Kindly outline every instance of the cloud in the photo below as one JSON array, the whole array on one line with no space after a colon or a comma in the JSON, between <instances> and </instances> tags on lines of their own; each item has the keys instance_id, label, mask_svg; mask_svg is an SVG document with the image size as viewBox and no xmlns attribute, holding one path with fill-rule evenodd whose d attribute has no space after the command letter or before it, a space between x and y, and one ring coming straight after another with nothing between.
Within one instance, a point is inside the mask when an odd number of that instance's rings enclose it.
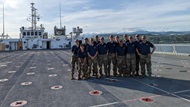
<instances>
[{"instance_id":1,"label":"cloud","mask_svg":"<svg viewBox=\"0 0 190 107\"><path fill-rule=\"evenodd\" d=\"M38 8L39 12L38 13L42 16L40 22L37 24L44 24L46 30L49 34L53 34L53 28L55 25L59 26L59 1L61 2L62 12L62 19L63 25L67 25L67 33L71 32L72 28L78 26L84 28L84 33L95 32L123 32L123 28L134 28L155 31L160 31L164 29L169 28L166 30L176 30L178 31L182 30L186 30L190 31L189 24L190 16L190 0L161 0L157 1L147 0L135 0L137 1L122 0L118 2L112 0L108 3L110 4L114 1L114 7L108 6L103 6L100 4L106 4L106 1L98 1L99 3L92 0L61 0L49 0L45 1L33 0L36 4L34 5ZM10 0L0 0L0 3L5 2L5 18L6 16L5 23L6 31L11 35L18 36L19 32L19 28L22 26L30 26L30 22L26 20L30 13L30 1L26 0ZM2 21L0 21L0 29L2 25ZM0 15L0 20L2 19L2 15Z\"/></svg>"}]
</instances>

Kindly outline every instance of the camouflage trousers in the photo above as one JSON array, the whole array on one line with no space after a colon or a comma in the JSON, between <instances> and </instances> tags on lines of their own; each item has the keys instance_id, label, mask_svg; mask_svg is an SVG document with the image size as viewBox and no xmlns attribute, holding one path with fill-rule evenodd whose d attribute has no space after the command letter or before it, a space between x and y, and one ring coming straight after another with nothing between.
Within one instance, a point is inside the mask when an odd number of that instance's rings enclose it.
<instances>
[{"instance_id":1,"label":"camouflage trousers","mask_svg":"<svg viewBox=\"0 0 190 107\"><path fill-rule=\"evenodd\" d=\"M108 59L106 53L105 55L101 55L99 54L98 58L99 56L99 63L98 61L99 67L99 74L102 75L102 64L104 67L104 73L107 74L108 73L107 70L107 63Z\"/></svg>"},{"instance_id":2,"label":"camouflage trousers","mask_svg":"<svg viewBox=\"0 0 190 107\"><path fill-rule=\"evenodd\" d=\"M136 56L136 73L140 72L139 71L140 61L140 57L137 53Z\"/></svg>"},{"instance_id":3,"label":"camouflage trousers","mask_svg":"<svg viewBox=\"0 0 190 107\"><path fill-rule=\"evenodd\" d=\"M72 55L71 58L70 63L71 61L71 75L73 75L75 70L75 67L78 67L77 64L78 66L78 59L76 55ZM76 65L77 66L75 66L75 65Z\"/></svg>"},{"instance_id":4,"label":"camouflage trousers","mask_svg":"<svg viewBox=\"0 0 190 107\"><path fill-rule=\"evenodd\" d=\"M126 73L126 57L124 56L118 56L117 62L119 75L121 76L122 74L125 75Z\"/></svg>"},{"instance_id":5,"label":"camouflage trousers","mask_svg":"<svg viewBox=\"0 0 190 107\"><path fill-rule=\"evenodd\" d=\"M87 62L83 64L84 61L84 59L81 58L80 60L81 60L81 62L79 62L79 60L78 60L78 70L77 70L78 71L78 77L80 77L81 76L81 70L83 74L83 77L85 77L85 75L87 74ZM81 63L82 62L82 63Z\"/></svg>"},{"instance_id":6,"label":"camouflage trousers","mask_svg":"<svg viewBox=\"0 0 190 107\"><path fill-rule=\"evenodd\" d=\"M151 69L151 56L145 55L140 55L140 59L141 71L142 75L146 75L145 74L146 69L145 71L145 66L146 64L147 71L149 76L150 75L152 74Z\"/></svg>"},{"instance_id":7,"label":"camouflage trousers","mask_svg":"<svg viewBox=\"0 0 190 107\"><path fill-rule=\"evenodd\" d=\"M95 59L88 58L88 74L92 73L90 72L93 71L93 73L97 73L97 60L98 62L97 57L93 58ZM93 68L93 69L92 70L92 68Z\"/></svg>"},{"instance_id":8,"label":"camouflage trousers","mask_svg":"<svg viewBox=\"0 0 190 107\"><path fill-rule=\"evenodd\" d=\"M135 73L136 67L136 58L135 53L133 54L127 54L126 57L127 69L127 73L130 74L132 73L133 75Z\"/></svg>"},{"instance_id":9,"label":"camouflage trousers","mask_svg":"<svg viewBox=\"0 0 190 107\"><path fill-rule=\"evenodd\" d=\"M117 62L116 64L116 58L115 53L111 53L109 54L108 55L108 62L107 67L108 73L110 73L111 67L111 62L113 66L113 75L116 75L117 73L117 64L116 66Z\"/></svg>"}]
</instances>

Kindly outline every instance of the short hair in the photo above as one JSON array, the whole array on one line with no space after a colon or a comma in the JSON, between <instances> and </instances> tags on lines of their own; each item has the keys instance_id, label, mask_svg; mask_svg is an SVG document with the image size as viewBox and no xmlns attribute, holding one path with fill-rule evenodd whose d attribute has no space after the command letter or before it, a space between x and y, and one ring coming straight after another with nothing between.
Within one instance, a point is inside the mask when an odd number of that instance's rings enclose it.
<instances>
[{"instance_id":1,"label":"short hair","mask_svg":"<svg viewBox=\"0 0 190 107\"><path fill-rule=\"evenodd\" d=\"M84 47L84 45L82 44L80 44L80 47Z\"/></svg>"},{"instance_id":2,"label":"short hair","mask_svg":"<svg viewBox=\"0 0 190 107\"><path fill-rule=\"evenodd\" d=\"M113 38L113 35L110 35L109 38Z\"/></svg>"},{"instance_id":3,"label":"short hair","mask_svg":"<svg viewBox=\"0 0 190 107\"><path fill-rule=\"evenodd\" d=\"M119 36L115 36L115 38L119 38Z\"/></svg>"},{"instance_id":4,"label":"short hair","mask_svg":"<svg viewBox=\"0 0 190 107\"><path fill-rule=\"evenodd\" d=\"M144 35L141 37L146 39L146 36Z\"/></svg>"},{"instance_id":5,"label":"short hair","mask_svg":"<svg viewBox=\"0 0 190 107\"><path fill-rule=\"evenodd\" d=\"M135 37L139 37L139 34L136 34Z\"/></svg>"},{"instance_id":6,"label":"short hair","mask_svg":"<svg viewBox=\"0 0 190 107\"><path fill-rule=\"evenodd\" d=\"M123 37L128 36L127 34L124 34Z\"/></svg>"},{"instance_id":7,"label":"short hair","mask_svg":"<svg viewBox=\"0 0 190 107\"><path fill-rule=\"evenodd\" d=\"M94 38L98 38L98 34L97 36L96 34Z\"/></svg>"},{"instance_id":8,"label":"short hair","mask_svg":"<svg viewBox=\"0 0 190 107\"><path fill-rule=\"evenodd\" d=\"M127 38L131 39L134 37L130 36Z\"/></svg>"},{"instance_id":9,"label":"short hair","mask_svg":"<svg viewBox=\"0 0 190 107\"><path fill-rule=\"evenodd\" d=\"M102 40L104 40L104 37L99 38Z\"/></svg>"},{"instance_id":10,"label":"short hair","mask_svg":"<svg viewBox=\"0 0 190 107\"><path fill-rule=\"evenodd\" d=\"M94 39L92 38L90 38L90 41L94 41Z\"/></svg>"},{"instance_id":11,"label":"short hair","mask_svg":"<svg viewBox=\"0 0 190 107\"><path fill-rule=\"evenodd\" d=\"M76 39L75 42L78 42L80 40Z\"/></svg>"},{"instance_id":12,"label":"short hair","mask_svg":"<svg viewBox=\"0 0 190 107\"><path fill-rule=\"evenodd\" d=\"M88 40L88 38L83 39L86 40Z\"/></svg>"}]
</instances>

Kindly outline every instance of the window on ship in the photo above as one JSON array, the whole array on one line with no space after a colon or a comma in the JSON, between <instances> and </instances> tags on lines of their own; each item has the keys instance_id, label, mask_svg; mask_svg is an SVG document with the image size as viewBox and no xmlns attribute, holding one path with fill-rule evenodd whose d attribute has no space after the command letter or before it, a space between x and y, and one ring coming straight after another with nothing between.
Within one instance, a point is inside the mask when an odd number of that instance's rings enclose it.
<instances>
[{"instance_id":1,"label":"window on ship","mask_svg":"<svg viewBox=\"0 0 190 107\"><path fill-rule=\"evenodd\" d=\"M27 35L26 34L26 32L23 32L23 36Z\"/></svg>"},{"instance_id":2,"label":"window on ship","mask_svg":"<svg viewBox=\"0 0 190 107\"><path fill-rule=\"evenodd\" d=\"M39 35L37 34L39 33L35 32L35 36Z\"/></svg>"},{"instance_id":3,"label":"window on ship","mask_svg":"<svg viewBox=\"0 0 190 107\"><path fill-rule=\"evenodd\" d=\"M32 37L34 34L34 32L31 32Z\"/></svg>"},{"instance_id":4,"label":"window on ship","mask_svg":"<svg viewBox=\"0 0 190 107\"><path fill-rule=\"evenodd\" d=\"M27 32L27 36L30 36L30 32Z\"/></svg>"}]
</instances>

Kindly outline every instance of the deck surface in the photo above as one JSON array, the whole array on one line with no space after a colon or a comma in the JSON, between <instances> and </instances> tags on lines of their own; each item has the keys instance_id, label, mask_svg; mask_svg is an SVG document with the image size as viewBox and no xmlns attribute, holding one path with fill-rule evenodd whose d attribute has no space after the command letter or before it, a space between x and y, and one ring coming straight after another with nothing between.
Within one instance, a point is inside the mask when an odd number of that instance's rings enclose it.
<instances>
[{"instance_id":1,"label":"deck surface","mask_svg":"<svg viewBox=\"0 0 190 107\"><path fill-rule=\"evenodd\" d=\"M164 55L154 54L152 57L152 70L154 75L152 79L146 78L142 79L138 78L131 78L115 77L98 79L92 78L88 80L83 80L79 81L75 80L70 80L70 56L71 54L69 50L43 50L39 51L26 51L4 52L0 52L0 107L10 107L10 104L16 101L24 100L28 103L22 107L190 107L190 57L180 56ZM88 92L96 90L103 92L99 95L92 95ZM51 87L59 84L63 88L56 90L52 90ZM154 101L150 102L146 102L139 100L142 98L150 98ZM20 85L24 82L30 82L33 84L27 85ZM17 106L23 104L23 102L17 102ZM5 78L5 82L1 81ZM56 74L58 75L51 75Z\"/></svg>"}]
</instances>

